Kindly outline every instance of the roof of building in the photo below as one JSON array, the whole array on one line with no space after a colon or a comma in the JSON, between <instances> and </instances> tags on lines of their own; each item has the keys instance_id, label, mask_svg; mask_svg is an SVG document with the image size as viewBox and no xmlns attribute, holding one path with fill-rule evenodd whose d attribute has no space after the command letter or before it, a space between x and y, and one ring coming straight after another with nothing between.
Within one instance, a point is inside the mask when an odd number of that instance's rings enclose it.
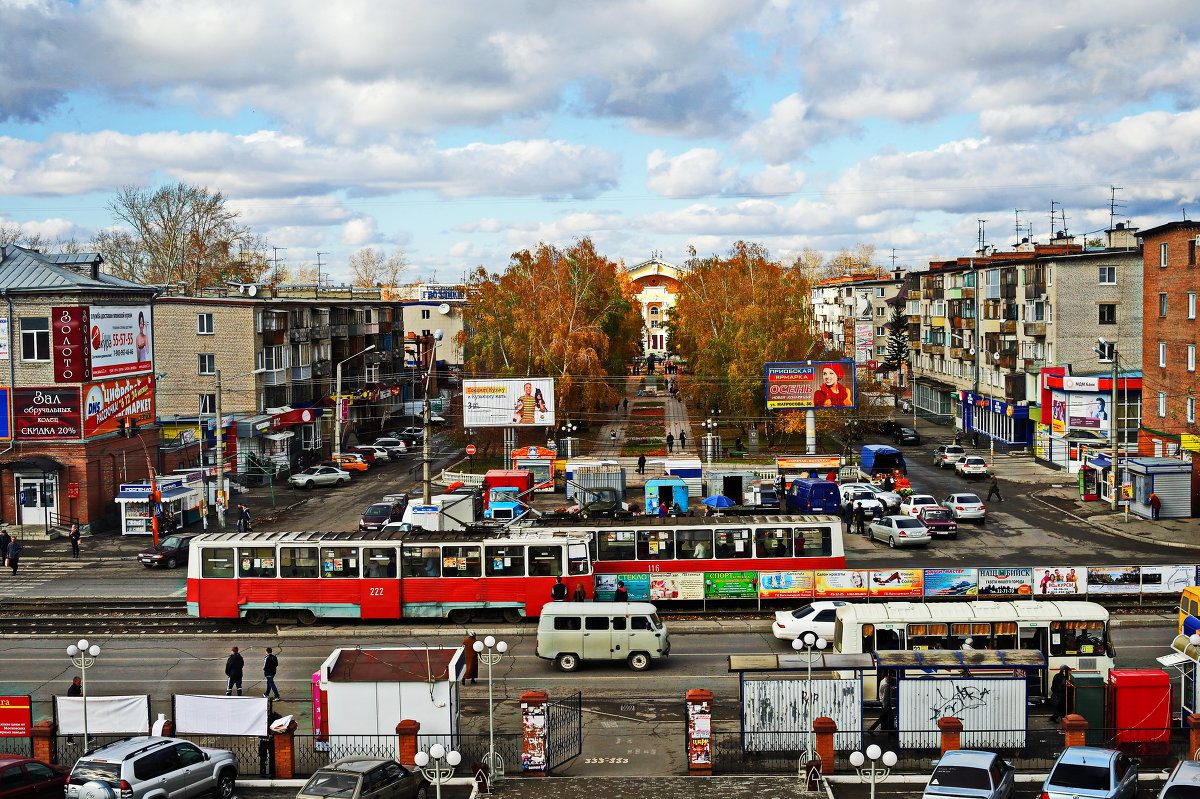
<instances>
[{"instance_id":1,"label":"roof of building","mask_svg":"<svg viewBox=\"0 0 1200 799\"><path fill-rule=\"evenodd\" d=\"M1147 239L1182 230L1200 230L1200 221L1186 220L1180 220L1167 223L1144 230L1137 233L1138 238Z\"/></svg>"},{"instance_id":2,"label":"roof of building","mask_svg":"<svg viewBox=\"0 0 1200 799\"><path fill-rule=\"evenodd\" d=\"M337 660L329 670L328 679L333 682L426 682L452 680L458 677L449 670L460 648L356 649L339 649Z\"/></svg>"},{"instance_id":3,"label":"roof of building","mask_svg":"<svg viewBox=\"0 0 1200 799\"><path fill-rule=\"evenodd\" d=\"M104 273L99 268L104 259L97 253L45 253L15 245L0 247L0 288L16 291L103 290L116 290L154 292L153 288Z\"/></svg>"}]
</instances>

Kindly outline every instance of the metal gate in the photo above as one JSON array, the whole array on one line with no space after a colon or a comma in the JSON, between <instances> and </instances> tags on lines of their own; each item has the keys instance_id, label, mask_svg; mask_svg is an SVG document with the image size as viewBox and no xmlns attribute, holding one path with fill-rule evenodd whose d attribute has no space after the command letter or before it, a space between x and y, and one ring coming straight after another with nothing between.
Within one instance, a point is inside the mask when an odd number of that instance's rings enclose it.
<instances>
[{"instance_id":1,"label":"metal gate","mask_svg":"<svg viewBox=\"0 0 1200 799\"><path fill-rule=\"evenodd\" d=\"M546 768L548 773L556 767L579 756L582 751L582 695L581 691L560 700L547 703L546 734Z\"/></svg>"}]
</instances>

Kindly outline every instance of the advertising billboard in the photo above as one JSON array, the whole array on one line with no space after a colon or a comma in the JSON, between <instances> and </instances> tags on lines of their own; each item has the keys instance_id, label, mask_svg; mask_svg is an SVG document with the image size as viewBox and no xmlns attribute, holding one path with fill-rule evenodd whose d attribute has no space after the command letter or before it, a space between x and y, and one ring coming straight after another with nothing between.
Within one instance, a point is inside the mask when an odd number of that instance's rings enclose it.
<instances>
[{"instance_id":1,"label":"advertising billboard","mask_svg":"<svg viewBox=\"0 0 1200 799\"><path fill-rule=\"evenodd\" d=\"M765 363L765 397L767 410L777 410L821 408L856 408L856 374L853 360L792 363Z\"/></svg>"},{"instance_id":2,"label":"advertising billboard","mask_svg":"<svg viewBox=\"0 0 1200 799\"><path fill-rule=\"evenodd\" d=\"M76 439L81 437L81 420L80 393L78 388L43 387L39 388L18 388L13 390L13 414L16 438L26 440Z\"/></svg>"},{"instance_id":3,"label":"advertising billboard","mask_svg":"<svg viewBox=\"0 0 1200 799\"><path fill-rule=\"evenodd\" d=\"M152 374L88 384L84 386L83 428L85 437L117 431L120 419L131 418L140 424L153 421L155 417L154 380Z\"/></svg>"},{"instance_id":4,"label":"advertising billboard","mask_svg":"<svg viewBox=\"0 0 1200 799\"><path fill-rule=\"evenodd\" d=\"M0 440L11 440L13 436L11 413L11 389L7 387L0 387Z\"/></svg>"},{"instance_id":5,"label":"advertising billboard","mask_svg":"<svg viewBox=\"0 0 1200 799\"><path fill-rule=\"evenodd\" d=\"M55 383L77 383L91 380L91 350L87 343L89 324L89 309L81 306L72 307L53 307L51 315L51 332Z\"/></svg>"},{"instance_id":6,"label":"advertising billboard","mask_svg":"<svg viewBox=\"0 0 1200 799\"><path fill-rule=\"evenodd\" d=\"M463 380L463 423L466 428L532 426L551 426L555 425L554 382L553 378L528 378L520 379Z\"/></svg>"},{"instance_id":7,"label":"advertising billboard","mask_svg":"<svg viewBox=\"0 0 1200 799\"><path fill-rule=\"evenodd\" d=\"M152 346L151 307L147 306L94 306L90 308L90 338L92 377L97 378L122 376L150 372L152 368Z\"/></svg>"}]
</instances>

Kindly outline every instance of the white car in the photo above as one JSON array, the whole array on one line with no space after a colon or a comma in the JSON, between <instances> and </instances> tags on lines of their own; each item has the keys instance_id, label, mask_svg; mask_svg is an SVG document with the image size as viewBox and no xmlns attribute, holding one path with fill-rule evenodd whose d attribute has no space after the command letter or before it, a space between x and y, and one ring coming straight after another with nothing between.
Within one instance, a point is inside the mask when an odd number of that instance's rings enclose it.
<instances>
[{"instance_id":1,"label":"white car","mask_svg":"<svg viewBox=\"0 0 1200 799\"><path fill-rule=\"evenodd\" d=\"M955 519L972 519L984 522L986 518L986 506L978 496L970 493L955 493L947 496L940 504L952 513Z\"/></svg>"},{"instance_id":2,"label":"white car","mask_svg":"<svg viewBox=\"0 0 1200 799\"><path fill-rule=\"evenodd\" d=\"M350 448L352 452L368 452L373 454L378 462L391 462L391 454L389 450L383 446L371 445L363 445L359 444Z\"/></svg>"},{"instance_id":3,"label":"white car","mask_svg":"<svg viewBox=\"0 0 1200 799\"><path fill-rule=\"evenodd\" d=\"M316 486L340 486L350 482L351 476L348 471L329 466L314 466L292 475L289 478L289 483L293 486L310 489Z\"/></svg>"},{"instance_id":4,"label":"white car","mask_svg":"<svg viewBox=\"0 0 1200 799\"><path fill-rule=\"evenodd\" d=\"M846 605L844 601L816 601L799 609L791 611L776 611L772 630L775 637L782 640L794 640L808 631L828 640L833 641L837 608Z\"/></svg>"},{"instance_id":5,"label":"white car","mask_svg":"<svg viewBox=\"0 0 1200 799\"><path fill-rule=\"evenodd\" d=\"M985 459L980 456L964 456L955 461L954 466L955 472L960 476L965 478L969 477L976 478L987 476L988 472L988 465Z\"/></svg>"},{"instance_id":6,"label":"white car","mask_svg":"<svg viewBox=\"0 0 1200 799\"><path fill-rule=\"evenodd\" d=\"M392 460L397 460L403 455L408 453L409 449L407 444L402 439L390 437L383 437L378 439L370 446L379 447L387 450Z\"/></svg>"},{"instance_id":7,"label":"white car","mask_svg":"<svg viewBox=\"0 0 1200 799\"><path fill-rule=\"evenodd\" d=\"M940 504L934 495L927 494L913 494L902 501L899 511L900 515L915 516L919 513L919 509L924 506L937 506Z\"/></svg>"},{"instance_id":8,"label":"white car","mask_svg":"<svg viewBox=\"0 0 1200 799\"><path fill-rule=\"evenodd\" d=\"M933 538L929 530L917 517L900 515L891 515L875 521L868 527L867 536L873 540L881 540L893 548L900 546L927 546Z\"/></svg>"},{"instance_id":9,"label":"white car","mask_svg":"<svg viewBox=\"0 0 1200 799\"><path fill-rule=\"evenodd\" d=\"M841 502L843 507L854 507L863 506L869 515L874 515L876 509L880 510L881 515L886 513L887 509L875 493L856 485L841 488Z\"/></svg>"},{"instance_id":10,"label":"white car","mask_svg":"<svg viewBox=\"0 0 1200 799\"><path fill-rule=\"evenodd\" d=\"M853 483L845 483L841 485L841 489L856 488L861 488L873 492L877 497L885 506L885 510L889 509L898 508L903 498L898 494L886 491L872 483L866 482L857 482Z\"/></svg>"},{"instance_id":11,"label":"white car","mask_svg":"<svg viewBox=\"0 0 1200 799\"><path fill-rule=\"evenodd\" d=\"M952 465L960 458L966 456L966 451L962 446L955 444L949 444L945 445L939 445L935 451L934 458L934 464L940 468Z\"/></svg>"}]
</instances>

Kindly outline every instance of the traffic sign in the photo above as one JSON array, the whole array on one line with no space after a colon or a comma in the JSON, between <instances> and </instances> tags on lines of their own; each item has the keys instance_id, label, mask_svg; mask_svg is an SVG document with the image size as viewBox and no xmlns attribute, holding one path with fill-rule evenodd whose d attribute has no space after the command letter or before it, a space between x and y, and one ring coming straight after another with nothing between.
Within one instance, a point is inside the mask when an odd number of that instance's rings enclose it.
<instances>
[{"instance_id":1,"label":"traffic sign","mask_svg":"<svg viewBox=\"0 0 1200 799\"><path fill-rule=\"evenodd\" d=\"M469 457L475 454L477 450L474 444L468 444L465 448L465 452Z\"/></svg>"}]
</instances>

